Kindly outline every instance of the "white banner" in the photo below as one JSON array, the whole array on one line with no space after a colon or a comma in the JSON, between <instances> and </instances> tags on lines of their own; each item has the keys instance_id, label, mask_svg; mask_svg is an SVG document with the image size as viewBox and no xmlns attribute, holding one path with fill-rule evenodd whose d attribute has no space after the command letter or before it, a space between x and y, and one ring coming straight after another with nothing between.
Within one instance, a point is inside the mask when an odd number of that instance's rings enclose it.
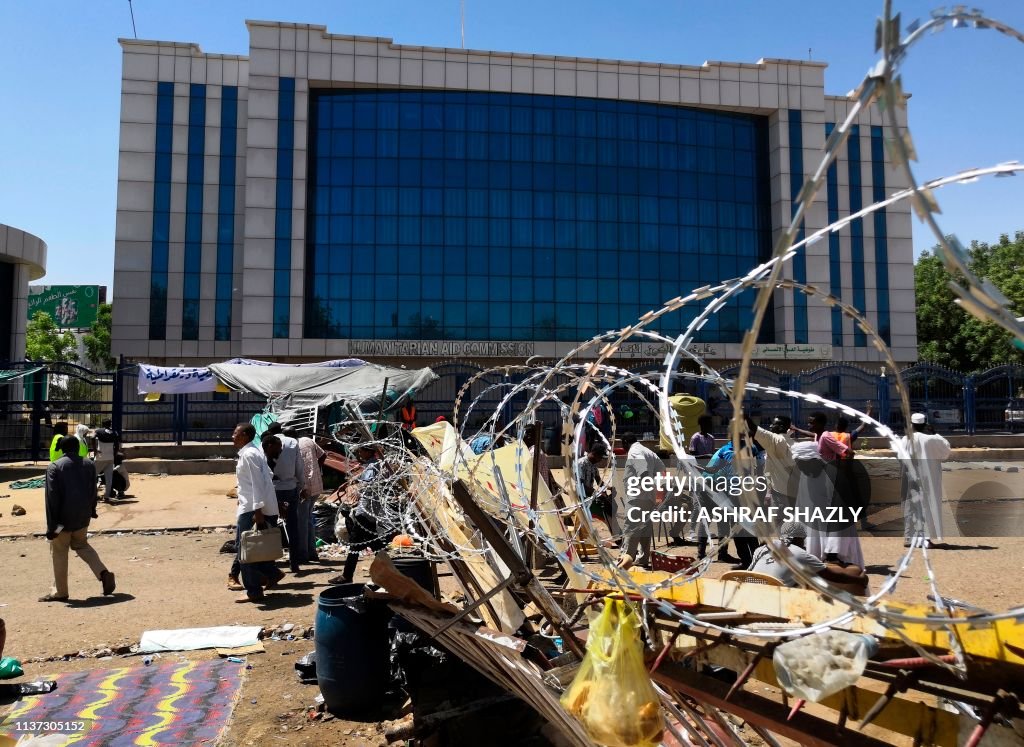
<instances>
[{"instance_id":1,"label":"white banner","mask_svg":"<svg viewBox=\"0 0 1024 747\"><path fill-rule=\"evenodd\" d=\"M168 393L173 394L203 392L212 392L217 390L218 381L212 372L206 367L165 367L155 366L139 363L138 394L157 393Z\"/></svg>"}]
</instances>

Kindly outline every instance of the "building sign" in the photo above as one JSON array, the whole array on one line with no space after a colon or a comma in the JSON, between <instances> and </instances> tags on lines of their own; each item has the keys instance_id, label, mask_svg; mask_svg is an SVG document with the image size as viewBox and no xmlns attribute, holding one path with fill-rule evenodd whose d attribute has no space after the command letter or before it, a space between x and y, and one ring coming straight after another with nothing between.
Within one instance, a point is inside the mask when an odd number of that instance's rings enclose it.
<instances>
[{"instance_id":1,"label":"building sign","mask_svg":"<svg viewBox=\"0 0 1024 747\"><path fill-rule=\"evenodd\" d=\"M620 346L616 353L616 357L645 359L652 358L662 358L671 351L672 345L664 343L638 342L627 342ZM691 343L686 349L701 358L715 359L724 358L724 347L717 343Z\"/></svg>"},{"instance_id":2,"label":"building sign","mask_svg":"<svg viewBox=\"0 0 1024 747\"><path fill-rule=\"evenodd\" d=\"M92 285L54 285L50 286L29 286L28 315L30 320L39 311L43 311L51 316L59 327L66 329L88 329L96 321L99 304L105 301L105 287Z\"/></svg>"},{"instance_id":3,"label":"building sign","mask_svg":"<svg viewBox=\"0 0 1024 747\"><path fill-rule=\"evenodd\" d=\"M525 359L534 356L549 358L561 357L577 347L577 343L538 341L467 341L445 340L348 340L345 354L356 357L492 357ZM754 360L832 360L832 348L831 344L757 344L754 351ZM661 359L671 350L671 344L656 342L626 341L615 351L614 359ZM727 344L707 342L690 344L687 350L701 358L715 360L738 359L742 345L738 343ZM588 349L586 357L595 357L604 344Z\"/></svg>"},{"instance_id":4,"label":"building sign","mask_svg":"<svg viewBox=\"0 0 1024 747\"><path fill-rule=\"evenodd\" d=\"M350 340L348 354L354 356L391 356L396 357L411 356L435 357L458 356L503 357L525 358L535 355L535 346L534 342L492 341L415 340Z\"/></svg>"},{"instance_id":5,"label":"building sign","mask_svg":"<svg viewBox=\"0 0 1024 747\"><path fill-rule=\"evenodd\" d=\"M757 344L755 346L753 358L765 360L832 360L832 344Z\"/></svg>"}]
</instances>

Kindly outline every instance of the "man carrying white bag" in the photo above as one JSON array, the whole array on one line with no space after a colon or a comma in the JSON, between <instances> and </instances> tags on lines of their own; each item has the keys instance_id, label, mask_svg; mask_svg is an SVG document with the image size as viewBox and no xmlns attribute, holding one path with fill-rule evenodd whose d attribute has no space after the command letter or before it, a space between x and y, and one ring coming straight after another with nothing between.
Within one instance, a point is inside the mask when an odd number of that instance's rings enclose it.
<instances>
[{"instance_id":1,"label":"man carrying white bag","mask_svg":"<svg viewBox=\"0 0 1024 747\"><path fill-rule=\"evenodd\" d=\"M255 445L256 428L250 423L241 423L235 428L232 438L234 446L239 449L236 470L238 497L236 541L241 569L241 580L247 596L237 601L261 602L264 598L263 586L276 584L285 575L272 562L283 555L278 527L278 507L272 474L262 449ZM259 532L260 528L272 530Z\"/></svg>"}]
</instances>

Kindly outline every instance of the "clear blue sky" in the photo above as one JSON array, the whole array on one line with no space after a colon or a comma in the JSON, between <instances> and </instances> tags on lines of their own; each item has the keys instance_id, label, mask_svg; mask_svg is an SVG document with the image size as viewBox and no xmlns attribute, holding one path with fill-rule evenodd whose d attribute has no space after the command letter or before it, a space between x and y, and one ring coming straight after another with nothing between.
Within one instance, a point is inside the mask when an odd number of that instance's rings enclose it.
<instances>
[{"instance_id":1,"label":"clear blue sky","mask_svg":"<svg viewBox=\"0 0 1024 747\"><path fill-rule=\"evenodd\" d=\"M7 42L0 47L0 221L37 234L49 244L47 283L112 283L121 56L117 38L133 36L127 0L33 2L10 0L0 3L0 24ZM826 93L843 94L857 85L874 60L874 25L882 1L826 2L744 0L612 2L608 0L466 0L466 46L471 48L692 64L710 60L753 62L765 56L827 61ZM916 171L921 178L932 178L970 167L1024 158L1020 126L1024 118L1024 46L994 32L951 28L919 44L904 71L905 89L912 93L910 120L920 160ZM459 43L459 0L291 0L285 3L262 0L134 0L138 38L197 42L205 52L247 53L246 18L319 23L336 33L390 37L400 43L458 47ZM1024 174L1018 177L945 188L939 194L943 230L964 240L990 241L1024 227ZM1024 29L1024 1L998 0L982 5L990 16ZM927 17L932 5L917 0L895 3L905 20ZM918 253L934 243L915 218L915 248Z\"/></svg>"}]
</instances>

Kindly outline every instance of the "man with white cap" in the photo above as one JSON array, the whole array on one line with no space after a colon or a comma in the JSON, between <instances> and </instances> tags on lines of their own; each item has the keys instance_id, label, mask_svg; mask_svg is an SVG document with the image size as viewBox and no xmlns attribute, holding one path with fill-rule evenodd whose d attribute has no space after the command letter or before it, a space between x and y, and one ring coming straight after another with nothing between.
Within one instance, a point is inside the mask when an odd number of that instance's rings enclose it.
<instances>
[{"instance_id":1,"label":"man with white cap","mask_svg":"<svg viewBox=\"0 0 1024 747\"><path fill-rule=\"evenodd\" d=\"M919 500L914 500L906 468L904 472L901 489L904 512L905 533L904 546L908 547L915 536L922 534L933 540L941 540L943 532L942 517L943 488L942 483L942 461L949 457L951 450L949 442L940 435L929 432L926 415L922 413L915 413L911 415L912 444L905 435L902 440L904 446L914 455L918 456L918 474Z\"/></svg>"}]
</instances>

